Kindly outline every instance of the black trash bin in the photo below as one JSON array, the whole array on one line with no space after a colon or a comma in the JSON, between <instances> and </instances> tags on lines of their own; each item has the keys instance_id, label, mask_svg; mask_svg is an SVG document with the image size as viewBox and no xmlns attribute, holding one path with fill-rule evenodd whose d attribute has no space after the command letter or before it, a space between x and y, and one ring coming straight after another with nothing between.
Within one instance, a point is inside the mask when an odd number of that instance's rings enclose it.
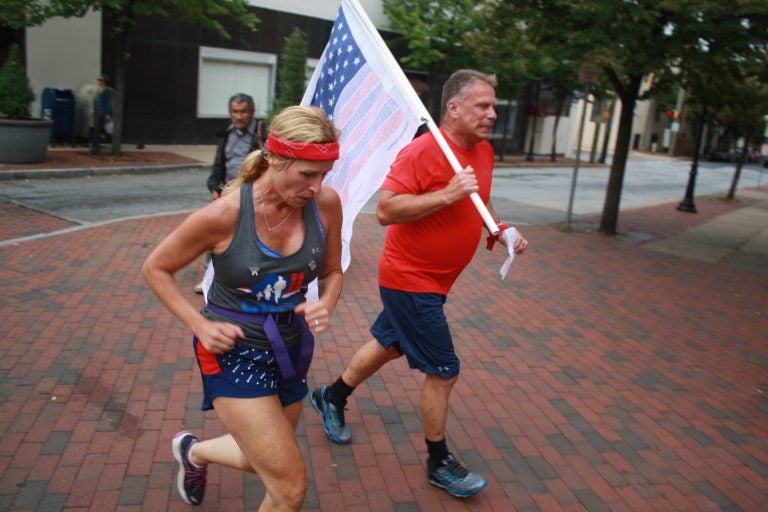
<instances>
[{"instance_id":1,"label":"black trash bin","mask_svg":"<svg viewBox=\"0 0 768 512\"><path fill-rule=\"evenodd\" d=\"M49 142L52 144L61 143L68 143L74 146L76 141L75 126L75 99L73 91L69 89L63 90L52 88L44 88L41 98L41 117L52 120L52 124Z\"/></svg>"}]
</instances>

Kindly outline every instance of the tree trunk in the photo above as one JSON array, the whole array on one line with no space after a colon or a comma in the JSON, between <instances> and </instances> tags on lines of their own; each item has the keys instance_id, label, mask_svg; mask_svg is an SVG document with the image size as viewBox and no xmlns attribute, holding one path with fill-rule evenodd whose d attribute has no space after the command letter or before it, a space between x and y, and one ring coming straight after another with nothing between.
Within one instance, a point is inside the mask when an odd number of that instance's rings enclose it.
<instances>
[{"instance_id":1,"label":"tree trunk","mask_svg":"<svg viewBox=\"0 0 768 512\"><path fill-rule=\"evenodd\" d=\"M596 156L599 139L599 135L601 130L602 123L597 122L596 125L595 131L593 139L593 142L590 154L590 160L589 158L590 163L594 163L596 159Z\"/></svg>"},{"instance_id":2,"label":"tree trunk","mask_svg":"<svg viewBox=\"0 0 768 512\"><path fill-rule=\"evenodd\" d=\"M497 157L499 161L503 161L506 151L506 147L508 136L508 127L511 114L511 102L507 105L506 112L502 131L502 135L500 145Z\"/></svg>"},{"instance_id":3,"label":"tree trunk","mask_svg":"<svg viewBox=\"0 0 768 512\"><path fill-rule=\"evenodd\" d=\"M115 88L113 106L113 117L114 121L111 148L111 153L116 156L121 154L121 145L123 129L125 89L126 85L126 74L128 63L118 55L115 65Z\"/></svg>"},{"instance_id":4,"label":"tree trunk","mask_svg":"<svg viewBox=\"0 0 768 512\"><path fill-rule=\"evenodd\" d=\"M540 84L536 83L534 87L535 95L535 100L531 107L530 111L533 115L533 124L531 130L531 136L530 140L529 149L526 157L526 161L533 162L534 160L534 149L536 129L539 110L540 90Z\"/></svg>"},{"instance_id":5,"label":"tree trunk","mask_svg":"<svg viewBox=\"0 0 768 512\"><path fill-rule=\"evenodd\" d=\"M534 112L533 118L533 122L531 130L531 135L528 152L526 157L526 161L532 162L534 161L533 150L534 152L535 135L537 123L537 117Z\"/></svg>"},{"instance_id":6,"label":"tree trunk","mask_svg":"<svg viewBox=\"0 0 768 512\"><path fill-rule=\"evenodd\" d=\"M734 175L731 186L728 193L726 197L730 200L734 199L736 190L744 162L747 154L749 141L748 137L745 137L743 147L741 153Z\"/></svg>"},{"instance_id":7,"label":"tree trunk","mask_svg":"<svg viewBox=\"0 0 768 512\"><path fill-rule=\"evenodd\" d=\"M707 122L706 131L706 135L704 141L704 146L703 155L709 155L712 151L712 139L715 133L714 124L711 119Z\"/></svg>"},{"instance_id":8,"label":"tree trunk","mask_svg":"<svg viewBox=\"0 0 768 512\"><path fill-rule=\"evenodd\" d=\"M134 22L133 17L133 0L129 0L122 7L120 11L115 10L111 12L112 26L112 32L114 39L115 85L115 90L113 106L113 113L114 123L111 149L112 155L120 155L124 120L124 109L127 78L130 54L130 32Z\"/></svg>"},{"instance_id":9,"label":"tree trunk","mask_svg":"<svg viewBox=\"0 0 768 512\"><path fill-rule=\"evenodd\" d=\"M556 102L556 116L552 133L551 155L550 158L552 162L556 161L556 155L557 133L560 121L564 110L565 102L568 98L558 98Z\"/></svg>"},{"instance_id":10,"label":"tree trunk","mask_svg":"<svg viewBox=\"0 0 768 512\"><path fill-rule=\"evenodd\" d=\"M560 120L560 112L558 109L558 113L556 116L554 123L552 134L551 152L550 159L552 162L556 162L556 152L557 132Z\"/></svg>"},{"instance_id":11,"label":"tree trunk","mask_svg":"<svg viewBox=\"0 0 768 512\"><path fill-rule=\"evenodd\" d=\"M617 228L620 200L627 159L631 140L633 115L642 75L631 75L626 88L618 80L613 72L612 82L622 103L616 146L610 172L602 216L599 230L607 234L616 234Z\"/></svg>"}]
</instances>

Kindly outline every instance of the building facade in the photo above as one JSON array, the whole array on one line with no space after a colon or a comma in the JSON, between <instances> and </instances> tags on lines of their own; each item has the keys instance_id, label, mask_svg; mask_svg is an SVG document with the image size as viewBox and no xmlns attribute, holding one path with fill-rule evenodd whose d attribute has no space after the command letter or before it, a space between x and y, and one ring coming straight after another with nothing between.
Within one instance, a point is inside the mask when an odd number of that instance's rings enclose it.
<instances>
[{"instance_id":1,"label":"building facade","mask_svg":"<svg viewBox=\"0 0 768 512\"><path fill-rule=\"evenodd\" d=\"M137 18L129 48L130 58L124 93L123 142L162 144L212 144L216 139L216 133L227 124L227 99L232 93L245 92L254 96L258 118L266 116L276 92L278 58L285 39L295 27L301 29L308 38L308 74L312 71L326 44L339 4L339 0L251 0L251 8L260 20L258 31L251 32L232 20L221 20L232 38L226 39L199 25L186 23L174 15ZM111 36L112 23L109 13L90 12L82 18L52 19L41 26L27 29L24 34L24 47L28 73L38 100L46 88L72 91L76 100L75 131L78 139L87 140L97 76L101 73L115 74L114 42ZM582 158L588 158L594 147L600 152L606 143L610 153L614 148L620 103L609 112L581 99L574 100L555 126L555 116L521 119L529 109L523 101L501 99L498 121L492 140L497 151L504 147L508 153L527 152L532 147L534 155L549 156L554 146L556 155L573 157L579 141L578 125L583 108L587 109L586 123L581 138ZM632 149L663 152L668 146L672 122L664 116L660 117L655 102L638 102L633 129ZM439 108L439 87L425 76L415 73L410 77L418 82L417 90L435 117ZM385 38L393 37L380 0L359 0ZM677 154L690 150L690 136L683 132L677 136ZM33 115L42 115L40 101L33 105Z\"/></svg>"},{"instance_id":2,"label":"building facade","mask_svg":"<svg viewBox=\"0 0 768 512\"><path fill-rule=\"evenodd\" d=\"M252 10L260 20L258 30L253 33L231 19L221 21L232 38L226 39L198 24L185 23L171 12L168 17L152 16L137 17L130 41L128 67L124 92L123 139L124 143L183 144L209 144L215 140L215 133L227 123L227 98L237 92L246 92L255 98L257 117L265 117L275 95L278 57L286 38L294 28L299 28L308 36L308 72L320 56L327 41L339 5L338 0L263 0L251 2ZM48 88L73 91L76 101L76 134L82 140L88 137L91 104L96 86L96 77L102 72L114 77L116 61L110 13L90 12L83 19L51 19L43 25L25 30L25 50L28 74L37 98ZM380 0L360 0L371 20L380 28L385 28L386 22ZM41 115L41 105L38 100L33 106L33 114Z\"/></svg>"}]
</instances>

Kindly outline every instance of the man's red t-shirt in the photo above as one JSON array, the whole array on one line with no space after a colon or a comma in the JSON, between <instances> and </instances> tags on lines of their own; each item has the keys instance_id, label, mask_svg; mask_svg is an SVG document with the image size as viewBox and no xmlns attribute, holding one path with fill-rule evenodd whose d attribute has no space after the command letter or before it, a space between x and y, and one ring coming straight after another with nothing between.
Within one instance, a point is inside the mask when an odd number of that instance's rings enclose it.
<instances>
[{"instance_id":1,"label":"man's red t-shirt","mask_svg":"<svg viewBox=\"0 0 768 512\"><path fill-rule=\"evenodd\" d=\"M483 221L469 196L416 221L388 226L383 250L379 264L379 284L384 287L403 291L447 294L458 276L469 263L477 248L482 232ZM398 154L381 188L400 194L419 194L445 188L455 173L431 132L426 133L413 141ZM485 204L489 201L494 163L493 149L487 141L481 141L468 150L457 145L445 136L463 169L471 164L478 179L480 197Z\"/></svg>"}]
</instances>

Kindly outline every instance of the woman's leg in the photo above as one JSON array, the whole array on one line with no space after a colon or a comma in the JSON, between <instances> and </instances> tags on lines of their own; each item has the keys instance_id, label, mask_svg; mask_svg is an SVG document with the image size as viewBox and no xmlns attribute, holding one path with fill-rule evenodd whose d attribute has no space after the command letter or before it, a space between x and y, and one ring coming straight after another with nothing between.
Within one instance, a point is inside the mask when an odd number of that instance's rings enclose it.
<instances>
[{"instance_id":1,"label":"woman's leg","mask_svg":"<svg viewBox=\"0 0 768 512\"><path fill-rule=\"evenodd\" d=\"M200 465L214 463L258 474L266 487L266 495L259 510L266 511L299 511L303 502L306 491L306 466L296 440L294 430L300 416L301 402L283 408L277 395L248 399L220 397L215 399L215 408L219 417L230 434L195 444L191 454L192 461Z\"/></svg>"},{"instance_id":2,"label":"woman's leg","mask_svg":"<svg viewBox=\"0 0 768 512\"><path fill-rule=\"evenodd\" d=\"M194 463L201 466L210 463L214 463L237 469L244 471L255 473L239 446L235 441L231 434L227 434L196 443L191 454L191 458ZM302 407L301 401L284 407L283 410L289 422L295 430L301 415Z\"/></svg>"}]
</instances>

